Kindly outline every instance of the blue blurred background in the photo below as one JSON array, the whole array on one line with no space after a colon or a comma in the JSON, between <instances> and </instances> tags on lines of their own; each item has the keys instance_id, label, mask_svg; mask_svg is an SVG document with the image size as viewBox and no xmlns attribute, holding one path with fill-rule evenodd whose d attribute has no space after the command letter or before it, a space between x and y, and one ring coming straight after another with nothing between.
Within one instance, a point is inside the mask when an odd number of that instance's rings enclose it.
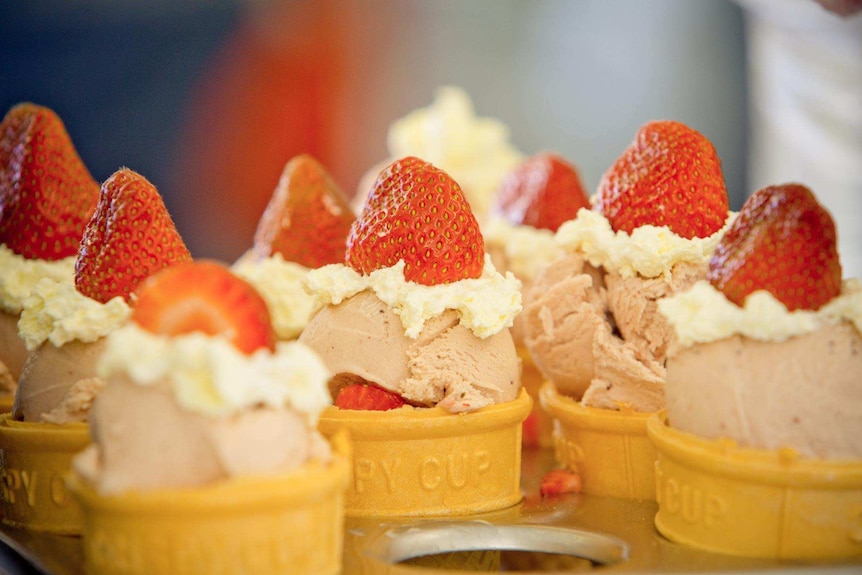
<instances>
[{"instance_id":1,"label":"blue blurred background","mask_svg":"<svg viewBox=\"0 0 862 575\"><path fill-rule=\"evenodd\" d=\"M386 157L387 126L411 110L431 104L437 86L457 85L469 92L478 115L496 117L510 126L512 142L524 153L555 150L578 166L589 191L645 122L655 119L678 119L707 135L721 157L733 209L761 185L798 179L795 172L755 171L769 163L752 157L756 149L776 147L752 132L765 108L754 101L753 49L763 44L751 34L772 13L790 13L788 6L802 4L807 12L789 21L811 23L811 9L829 22L843 20L807 0L745 0L543 0L399 0L328 0L246 1L208 0L92 1L36 0L0 3L0 107L4 110L25 99L54 108L63 119L83 159L99 182L123 165L140 172L158 187L193 255L233 260L251 244L254 227L288 159L305 151L320 158L347 193L352 195L364 170ZM862 92L861 80L844 71L847 117L842 136L852 164L862 146L862 121L853 111ZM860 18L854 17L849 42L838 49L854 59ZM850 168L850 189L862 196L862 176ZM860 214L858 203L831 209ZM824 199L829 193L812 180L808 184Z\"/></svg>"}]
</instances>

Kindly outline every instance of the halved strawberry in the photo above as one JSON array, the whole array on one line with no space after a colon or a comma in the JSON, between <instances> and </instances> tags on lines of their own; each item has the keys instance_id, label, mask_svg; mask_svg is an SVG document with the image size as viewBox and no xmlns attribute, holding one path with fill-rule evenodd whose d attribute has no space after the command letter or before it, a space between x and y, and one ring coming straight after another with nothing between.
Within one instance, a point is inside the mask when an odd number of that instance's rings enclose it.
<instances>
[{"instance_id":1,"label":"halved strawberry","mask_svg":"<svg viewBox=\"0 0 862 575\"><path fill-rule=\"evenodd\" d=\"M191 255L178 233L156 188L140 174L123 167L102 184L98 205L84 232L75 266L75 283L79 292L103 303L118 295L128 299L140 281L159 270L179 262L191 260Z\"/></svg>"},{"instance_id":2,"label":"halved strawberry","mask_svg":"<svg viewBox=\"0 0 862 575\"><path fill-rule=\"evenodd\" d=\"M830 214L820 205L811 190L801 184L786 184L764 188L750 196L741 209L737 218L719 242L710 261L707 279L731 301L742 306L746 297L754 291L762 289L771 293L791 311L798 309L817 310L840 293L842 274L836 243L836 229Z\"/></svg>"},{"instance_id":3,"label":"halved strawberry","mask_svg":"<svg viewBox=\"0 0 862 575\"><path fill-rule=\"evenodd\" d=\"M256 289L247 282L235 275L224 265L214 261L201 260L192 262L183 262L164 269L143 281L135 291L136 301L132 313L132 320L145 329L154 333L168 335L180 335L197 331L212 335L222 335L241 351L249 354L260 348L274 350L275 338L267 305Z\"/></svg>"},{"instance_id":4,"label":"halved strawberry","mask_svg":"<svg viewBox=\"0 0 862 575\"><path fill-rule=\"evenodd\" d=\"M16 253L28 259L56 260L76 255L85 226L95 209L99 194L99 187L80 158L61 119L51 109L30 103L21 103L10 109L0 125L0 241Z\"/></svg>"},{"instance_id":5,"label":"halved strawberry","mask_svg":"<svg viewBox=\"0 0 862 575\"><path fill-rule=\"evenodd\" d=\"M318 268L324 265L344 262L346 243L351 224L356 218L344 194L321 165L310 155L304 154L291 159L285 167L274 193L258 224L255 235L254 252L258 258L268 257L275 253L281 254L285 260L294 262L309 268Z\"/></svg>"},{"instance_id":6,"label":"halved strawberry","mask_svg":"<svg viewBox=\"0 0 862 575\"><path fill-rule=\"evenodd\" d=\"M541 480L540 489L540 493L542 497L548 497L573 493L580 493L582 489L582 480L580 475L576 472L565 469L554 469L545 474Z\"/></svg>"},{"instance_id":7,"label":"halved strawberry","mask_svg":"<svg viewBox=\"0 0 862 575\"><path fill-rule=\"evenodd\" d=\"M477 222L459 185L445 172L416 157L407 157L396 161L382 171L375 182L360 216L353 224L348 237L346 263L360 273L367 274L380 268L394 266L400 259L405 261L405 279L426 285L432 285L480 277L484 262L484 241Z\"/></svg>"},{"instance_id":8,"label":"halved strawberry","mask_svg":"<svg viewBox=\"0 0 862 575\"><path fill-rule=\"evenodd\" d=\"M591 208L576 168L558 155L551 153L541 153L525 160L505 177L497 192L495 212L504 216L513 225L526 225L541 229L546 229L556 232L562 223L575 218L579 208Z\"/></svg>"},{"instance_id":9,"label":"halved strawberry","mask_svg":"<svg viewBox=\"0 0 862 575\"><path fill-rule=\"evenodd\" d=\"M339 390L333 404L340 409L385 411L397 408L407 404L400 395L375 385L356 383L344 387Z\"/></svg>"},{"instance_id":10,"label":"halved strawberry","mask_svg":"<svg viewBox=\"0 0 862 575\"><path fill-rule=\"evenodd\" d=\"M656 121L644 125L637 133L634 140L615 163L604 175L598 187L596 209L606 217L614 230L630 233L636 228L645 225L666 226L683 238L707 237L721 229L727 218L729 206L720 160L712 144L705 136L681 123L672 121Z\"/></svg>"}]
</instances>

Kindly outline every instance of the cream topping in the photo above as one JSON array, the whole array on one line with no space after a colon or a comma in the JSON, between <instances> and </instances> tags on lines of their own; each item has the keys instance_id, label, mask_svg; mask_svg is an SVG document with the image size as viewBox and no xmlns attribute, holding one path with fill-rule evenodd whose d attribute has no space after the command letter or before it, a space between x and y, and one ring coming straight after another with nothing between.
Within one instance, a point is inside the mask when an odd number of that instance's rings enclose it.
<instances>
[{"instance_id":1,"label":"cream topping","mask_svg":"<svg viewBox=\"0 0 862 575\"><path fill-rule=\"evenodd\" d=\"M481 278L460 280L454 282L429 286L406 280L403 272L405 264L402 259L392 267L378 269L365 276L342 264L331 264L309 272L306 278L306 287L320 299L322 305L337 305L346 299L365 290L371 290L399 316L408 338L417 338L427 320L440 315L447 309L456 310L461 324L468 328L479 338L485 338L512 326L513 321L522 308L520 288L522 283L510 272L502 275L496 271L487 253Z\"/></svg>"},{"instance_id":2,"label":"cream topping","mask_svg":"<svg viewBox=\"0 0 862 575\"><path fill-rule=\"evenodd\" d=\"M511 271L522 280L531 281L548 265L560 256L563 252L555 240L555 234L548 229L538 229L531 226L521 225L514 225L499 216L490 216L482 228L482 233L487 246L500 246L505 257L507 269Z\"/></svg>"},{"instance_id":3,"label":"cream topping","mask_svg":"<svg viewBox=\"0 0 862 575\"><path fill-rule=\"evenodd\" d=\"M267 303L277 337L283 340L295 339L302 332L312 315L319 309L320 305L316 297L306 291L304 284L304 279L309 270L305 267L293 262L286 261L281 254L276 253L273 256L256 261L250 257L243 257L232 266L232 271L253 285L259 292Z\"/></svg>"},{"instance_id":4,"label":"cream topping","mask_svg":"<svg viewBox=\"0 0 862 575\"><path fill-rule=\"evenodd\" d=\"M56 281L73 285L74 281L76 256L70 256L60 260L52 261L26 258L17 254L4 244L0 244L0 304L0 309L15 316L22 311L24 301L30 294L38 281L44 278L50 278Z\"/></svg>"},{"instance_id":5,"label":"cream topping","mask_svg":"<svg viewBox=\"0 0 862 575\"><path fill-rule=\"evenodd\" d=\"M858 331L862 334L862 283L857 279L849 279L844 281L840 295L816 311L804 310L790 311L770 293L764 290L758 290L747 297L742 308L729 300L706 280L698 281L690 290L659 300L657 306L676 331L678 344L683 347L720 340L736 334L763 341L782 341L794 336L812 332L824 326L838 323L845 320L853 323Z\"/></svg>"},{"instance_id":6,"label":"cream topping","mask_svg":"<svg viewBox=\"0 0 862 575\"><path fill-rule=\"evenodd\" d=\"M388 147L391 157L396 159L406 156L416 156L447 172L461 187L475 214L480 217L487 213L500 182L524 157L509 141L509 128L497 119L476 116L470 97L460 88L449 86L438 88L434 102L428 107L415 110L392 124L388 133Z\"/></svg>"},{"instance_id":7,"label":"cream topping","mask_svg":"<svg viewBox=\"0 0 862 575\"><path fill-rule=\"evenodd\" d=\"M197 332L179 336L168 337L150 333L131 323L110 334L98 367L99 374L110 386L110 375L123 372L138 385L151 385L166 379L170 381L174 395L179 405L188 410L212 416L228 415L250 407L261 405L277 408L289 407L305 416L310 424L314 425L321 411L332 402L327 386L331 375L316 353L304 344L294 341L277 343L275 353L262 348L247 356L222 337L213 337Z\"/></svg>"},{"instance_id":8,"label":"cream topping","mask_svg":"<svg viewBox=\"0 0 862 575\"><path fill-rule=\"evenodd\" d=\"M730 212L723 227L709 237L687 239L677 235L667 227L647 225L638 227L630 234L623 231L614 232L607 218L597 211L581 208L576 217L560 226L555 237L558 244L565 250L582 253L593 266L600 266L623 277L632 277L638 274L648 278L668 276L673 265L683 262L697 264L708 263L718 242L735 219L736 213Z\"/></svg>"},{"instance_id":9,"label":"cream topping","mask_svg":"<svg viewBox=\"0 0 862 575\"><path fill-rule=\"evenodd\" d=\"M31 293L24 302L18 325L20 337L24 340L28 350L34 350L48 340L58 348L69 341L93 342L122 326L128 319L131 309L122 297L116 296L104 304L81 294L72 284L61 283L49 278L45 278L36 283Z\"/></svg>"}]
</instances>

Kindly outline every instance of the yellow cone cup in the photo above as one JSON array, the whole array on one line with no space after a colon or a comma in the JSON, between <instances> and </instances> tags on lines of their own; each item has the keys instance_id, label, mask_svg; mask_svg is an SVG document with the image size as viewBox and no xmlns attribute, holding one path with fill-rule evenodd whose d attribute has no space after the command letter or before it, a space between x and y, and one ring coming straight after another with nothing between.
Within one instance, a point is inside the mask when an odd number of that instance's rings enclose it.
<instances>
[{"instance_id":1,"label":"yellow cone cup","mask_svg":"<svg viewBox=\"0 0 862 575\"><path fill-rule=\"evenodd\" d=\"M81 512L77 503L67 490L64 477L69 471L72 458L90 443L89 426L83 423L73 423L61 425L37 422L22 422L11 419L11 413L0 415L0 501L3 523L10 526L65 535L79 535L82 530Z\"/></svg>"},{"instance_id":2,"label":"yellow cone cup","mask_svg":"<svg viewBox=\"0 0 862 575\"><path fill-rule=\"evenodd\" d=\"M464 414L453 414L439 408L374 411L345 410L329 407L322 413L318 427L326 437L345 428L350 434L353 446L353 480L346 491L346 512L348 516L408 516L417 517L466 515L499 510L519 503L521 499L520 482L522 424L531 410L532 400L523 388L517 399Z\"/></svg>"},{"instance_id":3,"label":"yellow cone cup","mask_svg":"<svg viewBox=\"0 0 862 575\"><path fill-rule=\"evenodd\" d=\"M656 451L646 434L646 423L650 414L630 411L618 411L585 407L573 399L558 393L552 382L546 382L540 389L540 401L555 423L553 435L555 458L559 464L580 474L583 492L592 495L609 496L632 499L655 499L655 479L654 470Z\"/></svg>"},{"instance_id":4,"label":"yellow cone cup","mask_svg":"<svg viewBox=\"0 0 862 575\"><path fill-rule=\"evenodd\" d=\"M707 440L671 428L667 423L666 412L662 411L648 419L648 432L658 451L656 476L659 508L655 521L657 530L670 540L708 551L740 556L779 559L808 560L862 558L862 461L836 461L804 459L791 450L764 450L738 447L732 440Z\"/></svg>"},{"instance_id":5,"label":"yellow cone cup","mask_svg":"<svg viewBox=\"0 0 862 575\"><path fill-rule=\"evenodd\" d=\"M83 541L86 572L91 575L205 575L251 573L258 575L293 573L332 574L340 572L343 540L343 492L349 476L349 446L344 435L333 437L334 457L329 464L312 463L292 472L275 475L240 477L197 488L139 491L107 496L100 495L73 473L68 478L71 490L81 503L85 527Z\"/></svg>"}]
</instances>

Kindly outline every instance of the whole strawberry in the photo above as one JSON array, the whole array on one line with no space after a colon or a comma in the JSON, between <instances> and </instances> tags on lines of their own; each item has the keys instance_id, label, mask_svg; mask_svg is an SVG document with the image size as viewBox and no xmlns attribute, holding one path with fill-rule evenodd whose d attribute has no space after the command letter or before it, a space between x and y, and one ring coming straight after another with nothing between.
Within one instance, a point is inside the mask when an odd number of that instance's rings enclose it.
<instances>
[{"instance_id":1,"label":"whole strawberry","mask_svg":"<svg viewBox=\"0 0 862 575\"><path fill-rule=\"evenodd\" d=\"M405 279L426 285L432 285L480 277L484 263L484 241L477 222L459 185L445 172L416 157L406 157L396 161L382 171L375 182L359 217L353 224L348 237L346 264L364 275L383 267L391 267L401 260L405 262Z\"/></svg>"},{"instance_id":2,"label":"whole strawberry","mask_svg":"<svg viewBox=\"0 0 862 575\"><path fill-rule=\"evenodd\" d=\"M99 187L81 160L60 118L51 109L30 103L21 103L10 109L0 125L0 241L16 253L28 259L56 260L72 256L77 252L83 231L98 201Z\"/></svg>"},{"instance_id":3,"label":"whole strawberry","mask_svg":"<svg viewBox=\"0 0 862 575\"><path fill-rule=\"evenodd\" d=\"M558 155L551 153L542 153L526 159L505 177L498 190L494 211L503 216L513 225L525 225L540 229L546 229L556 232L561 224L576 217L578 210L582 208L591 208L576 168Z\"/></svg>"},{"instance_id":4,"label":"whole strawberry","mask_svg":"<svg viewBox=\"0 0 862 575\"><path fill-rule=\"evenodd\" d=\"M630 233L636 228L644 225L665 226L682 238L708 237L720 229L726 221L729 205L720 160L711 142L701 134L681 123L672 121L656 121L644 125L637 133L634 140L615 163L604 175L598 187L596 209L606 217L614 230Z\"/></svg>"},{"instance_id":5,"label":"whole strawberry","mask_svg":"<svg viewBox=\"0 0 862 575\"><path fill-rule=\"evenodd\" d=\"M267 257L279 252L285 260L294 262L309 268L317 268L328 264L344 262L347 237L355 216L344 194L321 165L309 155L300 155L290 160L286 166L276 189L258 224L254 242L254 254L259 258Z\"/></svg>"},{"instance_id":6,"label":"whole strawberry","mask_svg":"<svg viewBox=\"0 0 862 575\"><path fill-rule=\"evenodd\" d=\"M835 225L830 215L818 202L811 190L801 184L786 184L764 188L750 196L741 209L737 218L719 242L710 261L707 279L731 301L741 306L748 295L757 290L767 290L790 310L817 310L840 293L842 272L837 250Z\"/></svg>"},{"instance_id":7,"label":"whole strawberry","mask_svg":"<svg viewBox=\"0 0 862 575\"><path fill-rule=\"evenodd\" d=\"M75 266L75 282L79 293L104 303L116 296L121 296L128 301L130 295L141 281L161 269L182 261L191 260L191 255L178 233L156 188L140 174L122 167L102 184L98 205L84 232Z\"/></svg>"}]
</instances>

